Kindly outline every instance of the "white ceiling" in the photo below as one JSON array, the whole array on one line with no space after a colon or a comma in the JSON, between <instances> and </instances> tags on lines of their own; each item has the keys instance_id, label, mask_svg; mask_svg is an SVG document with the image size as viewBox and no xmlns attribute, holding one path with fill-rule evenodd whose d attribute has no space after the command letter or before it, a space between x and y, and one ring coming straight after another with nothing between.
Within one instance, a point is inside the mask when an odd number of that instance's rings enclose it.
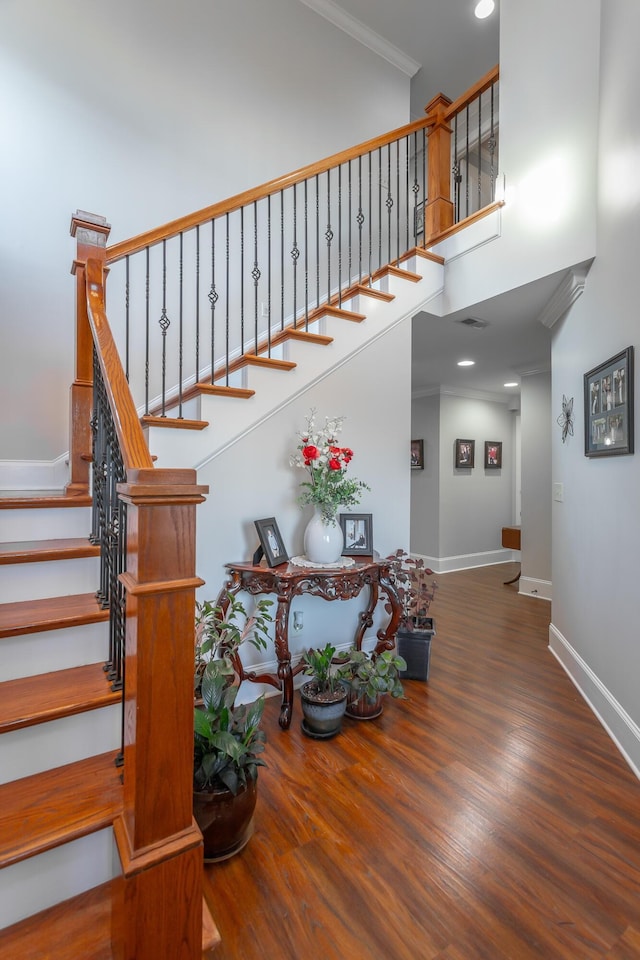
<instances>
[{"instance_id":1,"label":"white ceiling","mask_svg":"<svg viewBox=\"0 0 640 960\"><path fill-rule=\"evenodd\" d=\"M454 100L499 62L499 0L493 15L482 22L473 15L476 0L301 0L306 4L392 62L411 77L411 112L413 117L423 115L425 105L440 91ZM414 395L425 395L439 389L500 398L519 394L519 388L505 388L503 383L519 379L523 373L549 368L550 331L537 319L563 277L558 274L447 317L420 314L413 321L412 388ZM455 321L469 317L486 320L488 325L482 329L469 328ZM476 360L474 367L459 368L456 361L465 358Z\"/></svg>"}]
</instances>

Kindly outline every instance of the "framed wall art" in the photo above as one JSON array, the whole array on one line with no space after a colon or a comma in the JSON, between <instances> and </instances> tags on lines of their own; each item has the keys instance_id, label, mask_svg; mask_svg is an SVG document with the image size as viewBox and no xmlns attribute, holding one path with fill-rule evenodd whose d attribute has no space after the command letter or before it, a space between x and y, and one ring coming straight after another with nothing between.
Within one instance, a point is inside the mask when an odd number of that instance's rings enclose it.
<instances>
[{"instance_id":1,"label":"framed wall art","mask_svg":"<svg viewBox=\"0 0 640 960\"><path fill-rule=\"evenodd\" d=\"M633 392L633 371L634 350L631 346L584 374L585 450L585 456L590 458L628 454L634 453Z\"/></svg>"},{"instance_id":2,"label":"framed wall art","mask_svg":"<svg viewBox=\"0 0 640 960\"><path fill-rule=\"evenodd\" d=\"M339 514L339 520L344 536L344 548L342 552L343 556L366 555L373 556L372 519L372 514Z\"/></svg>"},{"instance_id":3,"label":"framed wall art","mask_svg":"<svg viewBox=\"0 0 640 960\"><path fill-rule=\"evenodd\" d=\"M271 517L254 521L255 525L260 541L260 546L254 555L253 560L254 566L259 563L263 555L264 555L270 568L285 562L288 560L288 555L283 543L275 518Z\"/></svg>"},{"instance_id":4,"label":"framed wall art","mask_svg":"<svg viewBox=\"0 0 640 960\"><path fill-rule=\"evenodd\" d=\"M424 469L424 443L423 439L411 440L411 469Z\"/></svg>"},{"instance_id":5,"label":"framed wall art","mask_svg":"<svg viewBox=\"0 0 640 960\"><path fill-rule=\"evenodd\" d=\"M485 441L484 450L484 465L485 469L502 469L502 441Z\"/></svg>"},{"instance_id":6,"label":"framed wall art","mask_svg":"<svg viewBox=\"0 0 640 960\"><path fill-rule=\"evenodd\" d=\"M474 468L475 441L466 439L456 439L455 444L455 468Z\"/></svg>"}]
</instances>

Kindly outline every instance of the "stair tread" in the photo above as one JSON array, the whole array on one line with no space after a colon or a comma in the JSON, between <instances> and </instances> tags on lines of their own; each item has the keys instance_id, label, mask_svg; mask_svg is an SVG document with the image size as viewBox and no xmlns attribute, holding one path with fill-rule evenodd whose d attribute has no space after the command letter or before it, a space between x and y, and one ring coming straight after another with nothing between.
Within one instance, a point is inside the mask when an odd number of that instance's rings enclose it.
<instances>
[{"instance_id":1,"label":"stair tread","mask_svg":"<svg viewBox=\"0 0 640 960\"><path fill-rule=\"evenodd\" d=\"M102 609L93 593L88 593L59 597L22 601L0 604L0 638L57 629L65 627L104 621L109 619L109 609Z\"/></svg>"},{"instance_id":2,"label":"stair tread","mask_svg":"<svg viewBox=\"0 0 640 960\"><path fill-rule=\"evenodd\" d=\"M0 491L0 509L45 508L55 507L70 508L92 506L92 496L84 494L80 495L68 495L64 490L34 491L18 490L16 491Z\"/></svg>"},{"instance_id":3,"label":"stair tread","mask_svg":"<svg viewBox=\"0 0 640 960\"><path fill-rule=\"evenodd\" d=\"M52 560L81 558L99 556L100 552L100 544L93 544L86 538L69 538L34 541L10 542L0 543L0 564L11 564L29 562L40 562Z\"/></svg>"},{"instance_id":4,"label":"stair tread","mask_svg":"<svg viewBox=\"0 0 640 960\"><path fill-rule=\"evenodd\" d=\"M239 365L249 365L262 366L274 369L286 371L296 368L296 363L292 361L283 360L275 358L252 354L244 354L239 360Z\"/></svg>"},{"instance_id":5,"label":"stair tread","mask_svg":"<svg viewBox=\"0 0 640 960\"><path fill-rule=\"evenodd\" d=\"M122 809L122 786L119 769L115 766L116 750L0 785L0 808L3 812L0 822L0 865L6 866L111 825Z\"/></svg>"},{"instance_id":6,"label":"stair tread","mask_svg":"<svg viewBox=\"0 0 640 960\"><path fill-rule=\"evenodd\" d=\"M46 960L54 957L59 960L112 960L114 955L111 946L111 905L115 882L109 881L25 919L0 932L0 958L32 958L36 960Z\"/></svg>"},{"instance_id":7,"label":"stair tread","mask_svg":"<svg viewBox=\"0 0 640 960\"><path fill-rule=\"evenodd\" d=\"M103 707L121 700L121 692L113 692L101 662L8 681L1 684L0 709L0 734L13 730Z\"/></svg>"},{"instance_id":8,"label":"stair tread","mask_svg":"<svg viewBox=\"0 0 640 960\"><path fill-rule=\"evenodd\" d=\"M163 416L145 415L139 419L143 427L151 426L189 430L202 430L209 426L208 421L197 420L182 418Z\"/></svg>"}]
</instances>

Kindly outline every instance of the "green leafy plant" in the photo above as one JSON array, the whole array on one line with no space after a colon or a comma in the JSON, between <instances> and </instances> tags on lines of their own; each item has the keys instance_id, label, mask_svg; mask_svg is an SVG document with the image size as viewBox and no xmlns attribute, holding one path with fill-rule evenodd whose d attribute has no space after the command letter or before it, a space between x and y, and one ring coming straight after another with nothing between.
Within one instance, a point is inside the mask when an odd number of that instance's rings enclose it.
<instances>
[{"instance_id":1,"label":"green leafy plant","mask_svg":"<svg viewBox=\"0 0 640 960\"><path fill-rule=\"evenodd\" d=\"M342 688L341 679L333 664L336 649L331 643L327 643L324 648L320 649L311 648L303 654L303 660L305 664L304 674L311 677L315 687L315 691L319 694L333 694Z\"/></svg>"},{"instance_id":2,"label":"green leafy plant","mask_svg":"<svg viewBox=\"0 0 640 960\"><path fill-rule=\"evenodd\" d=\"M404 691L398 672L407 668L404 658L389 650L369 653L352 647L349 651L349 660L338 669L339 676L352 693L355 700L365 698L372 703L379 695L388 693L395 698L403 696Z\"/></svg>"},{"instance_id":3,"label":"green leafy plant","mask_svg":"<svg viewBox=\"0 0 640 960\"><path fill-rule=\"evenodd\" d=\"M386 558L389 566L389 579L396 591L401 605L401 615L400 626L409 631L428 627L427 621L430 606L435 596L438 585L433 576L433 571L425 565L422 559L413 558L400 548ZM387 602L384 607L388 614L392 612L391 604Z\"/></svg>"},{"instance_id":4,"label":"green leafy plant","mask_svg":"<svg viewBox=\"0 0 640 960\"><path fill-rule=\"evenodd\" d=\"M267 735L260 728L264 705L264 695L250 705L235 706L238 687L229 682L228 667L223 660L211 660L206 666L201 683L202 705L194 710L194 790L209 791L226 787L234 795L251 780L255 782L259 766L267 766L260 756L264 749Z\"/></svg>"},{"instance_id":5,"label":"green leafy plant","mask_svg":"<svg viewBox=\"0 0 640 960\"><path fill-rule=\"evenodd\" d=\"M258 600L254 612L249 616L244 606L237 596L226 591L215 604L210 601L196 602L195 635L195 685L198 689L206 665L209 660L224 660L229 668L227 675L233 675L240 646L246 639L257 649L266 649L269 633L269 625L273 619L269 611L274 601L264 598Z\"/></svg>"}]
</instances>

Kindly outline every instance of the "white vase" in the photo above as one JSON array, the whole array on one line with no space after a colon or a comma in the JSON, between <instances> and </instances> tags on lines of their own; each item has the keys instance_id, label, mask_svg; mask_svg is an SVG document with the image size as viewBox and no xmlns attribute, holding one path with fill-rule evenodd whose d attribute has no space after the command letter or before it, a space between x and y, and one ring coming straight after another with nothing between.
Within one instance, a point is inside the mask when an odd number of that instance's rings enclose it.
<instances>
[{"instance_id":1,"label":"white vase","mask_svg":"<svg viewBox=\"0 0 640 960\"><path fill-rule=\"evenodd\" d=\"M327 564L335 563L340 559L344 546L344 537L342 529L339 523L336 519L327 522L323 520L320 509L316 507L313 516L307 525L304 535L304 553L307 559L314 563Z\"/></svg>"}]
</instances>

